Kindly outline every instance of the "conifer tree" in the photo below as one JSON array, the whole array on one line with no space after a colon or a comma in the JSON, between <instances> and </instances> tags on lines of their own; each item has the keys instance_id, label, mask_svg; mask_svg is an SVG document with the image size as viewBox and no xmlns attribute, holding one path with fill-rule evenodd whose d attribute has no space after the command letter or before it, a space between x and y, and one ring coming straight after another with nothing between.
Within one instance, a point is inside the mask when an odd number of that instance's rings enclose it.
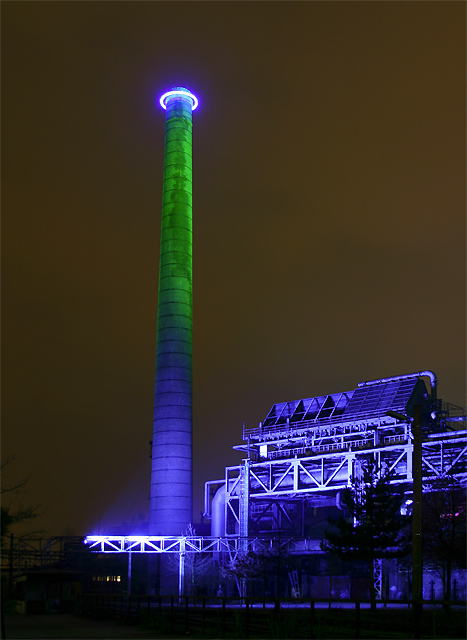
<instances>
[{"instance_id":1,"label":"conifer tree","mask_svg":"<svg viewBox=\"0 0 467 640\"><path fill-rule=\"evenodd\" d=\"M370 461L364 469L361 480L356 480L353 486L344 490L342 501L346 508L343 515L337 521L329 517L328 522L335 527L325 531L325 539L321 544L322 549L346 561L365 561L369 563L370 581L370 597L373 609L375 605L374 570L374 559L402 557L410 552L410 539L407 529L410 517L401 514L401 507L404 501L403 491L397 486L390 484L391 475L380 470L374 462Z\"/></svg>"},{"instance_id":2,"label":"conifer tree","mask_svg":"<svg viewBox=\"0 0 467 640\"><path fill-rule=\"evenodd\" d=\"M426 485L430 488L423 496L423 553L427 565L440 572L443 585L443 600L449 602L451 598L451 579L453 568L457 567L462 569L466 567L466 498L465 490L458 479L449 474L434 478Z\"/></svg>"}]
</instances>

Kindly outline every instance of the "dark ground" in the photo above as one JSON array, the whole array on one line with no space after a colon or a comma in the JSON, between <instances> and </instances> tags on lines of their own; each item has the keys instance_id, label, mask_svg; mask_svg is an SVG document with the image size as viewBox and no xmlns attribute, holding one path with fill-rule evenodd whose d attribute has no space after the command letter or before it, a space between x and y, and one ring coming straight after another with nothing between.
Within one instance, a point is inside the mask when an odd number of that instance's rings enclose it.
<instances>
[{"instance_id":1,"label":"dark ground","mask_svg":"<svg viewBox=\"0 0 467 640\"><path fill-rule=\"evenodd\" d=\"M6 613L5 618L5 640L21 639L38 640L68 639L81 640L120 639L133 640L154 638L175 640L185 638L201 639L222 637L218 612L206 610L206 619L202 627L198 619L198 626L190 622L190 630L186 631L184 615L180 614L172 625L167 611L160 620L154 619L150 626L120 623L115 620L98 620L65 614L26 614ZM250 612L250 638L277 639L307 638L335 640L342 638L352 639L356 637L355 610L340 608L331 610L318 608L315 612L312 635L310 624L310 612L296 609L281 610L277 618L273 618L273 611L254 610ZM368 640L375 639L398 640L413 638L413 619L410 611L399 609L379 609L375 613L362 609L360 617L359 638ZM420 637L450 640L464 639L466 635L465 609L456 609L448 613L438 610L433 618L433 611L424 610ZM225 638L244 638L245 611L231 609L229 616L229 623L226 627Z\"/></svg>"},{"instance_id":2,"label":"dark ground","mask_svg":"<svg viewBox=\"0 0 467 640\"><path fill-rule=\"evenodd\" d=\"M160 636L153 629L143 626L130 626L122 625L115 621L93 620L76 616L63 614L37 615L22 615L8 612L5 616L5 634L6 640L20 639L39 640L65 639L84 640L119 639L134 640L165 637L170 638L179 638L183 636L170 635Z\"/></svg>"}]
</instances>

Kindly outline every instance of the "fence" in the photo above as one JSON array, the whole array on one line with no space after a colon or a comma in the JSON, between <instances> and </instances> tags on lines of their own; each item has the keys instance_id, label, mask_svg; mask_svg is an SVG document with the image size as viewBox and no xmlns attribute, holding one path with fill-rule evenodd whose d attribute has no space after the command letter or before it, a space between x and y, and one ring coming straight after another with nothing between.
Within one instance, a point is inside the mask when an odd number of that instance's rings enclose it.
<instances>
[{"instance_id":1,"label":"fence","mask_svg":"<svg viewBox=\"0 0 467 640\"><path fill-rule=\"evenodd\" d=\"M88 594L81 598L81 613L85 616L100 619L114 619L123 624L145 624L155 628L160 633L188 635L192 637L243 638L358 638L377 632L377 637L392 637L391 632L408 633L397 637L420 638L423 631L432 637L436 636L436 623L447 629L447 636L439 633L438 637L465 638L465 603L450 603L451 611L442 624L443 608L448 604L441 601L426 601L418 608L412 607L410 601L395 601L378 602L376 610L371 610L369 601L315 599L311 600L285 599L266 599L213 597ZM444 624L449 619L449 630ZM390 631L384 636L384 630Z\"/></svg>"}]
</instances>

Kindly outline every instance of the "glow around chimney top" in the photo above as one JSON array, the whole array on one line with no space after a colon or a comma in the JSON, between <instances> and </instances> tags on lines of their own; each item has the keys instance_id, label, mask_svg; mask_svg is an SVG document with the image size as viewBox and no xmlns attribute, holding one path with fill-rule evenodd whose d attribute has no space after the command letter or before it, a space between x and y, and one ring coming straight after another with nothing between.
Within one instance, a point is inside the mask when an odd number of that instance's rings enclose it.
<instances>
[{"instance_id":1,"label":"glow around chimney top","mask_svg":"<svg viewBox=\"0 0 467 640\"><path fill-rule=\"evenodd\" d=\"M196 109L199 103L197 97L185 88L177 87L163 94L160 99L160 104L165 110L167 101L170 97L177 96L185 96L191 99L192 103L192 110Z\"/></svg>"}]
</instances>

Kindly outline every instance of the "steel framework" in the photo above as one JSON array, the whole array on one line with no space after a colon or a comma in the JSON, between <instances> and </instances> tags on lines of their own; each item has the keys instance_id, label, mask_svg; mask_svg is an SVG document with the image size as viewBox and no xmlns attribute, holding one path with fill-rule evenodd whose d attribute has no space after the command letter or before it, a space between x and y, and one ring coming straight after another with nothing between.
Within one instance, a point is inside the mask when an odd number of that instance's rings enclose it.
<instances>
[{"instance_id":1,"label":"steel framework","mask_svg":"<svg viewBox=\"0 0 467 640\"><path fill-rule=\"evenodd\" d=\"M378 468L391 473L391 484L404 484L410 493L413 479L412 461L413 445L406 427L406 433L380 437L380 445L373 445L375 436L362 441L353 441L353 446L339 443L329 444L327 452L322 451L323 445L318 445L319 449L311 455L299 457L298 453L292 448L293 457L285 458L274 456L254 463L248 459L241 465L226 468L225 485L226 489L225 515L227 536L249 536L248 526L252 503L256 500L271 501L285 499L293 500L309 497L312 505L314 497L337 492L350 486L361 473L362 466L371 459L377 463ZM426 484L449 473L463 483L466 478L467 447L466 438L467 431L461 431L430 434L422 444L422 480Z\"/></svg>"},{"instance_id":2,"label":"steel framework","mask_svg":"<svg viewBox=\"0 0 467 640\"><path fill-rule=\"evenodd\" d=\"M234 538L230 537L220 538L196 536L116 536L97 535L86 537L84 541L91 551L101 553L147 553L151 554L220 553L228 554L230 559L235 558L238 553L250 550L257 552L263 551L274 546L293 553L310 553L317 550L312 544L308 544L306 540L297 541L291 538L278 539L266 538Z\"/></svg>"},{"instance_id":3,"label":"steel framework","mask_svg":"<svg viewBox=\"0 0 467 640\"><path fill-rule=\"evenodd\" d=\"M128 553L130 566L132 553L179 554L180 594L182 590L185 554L202 553L232 559L238 554L250 551L260 553L271 547L299 555L321 553L320 540L303 535L307 510L329 505L340 508L340 492L362 478L365 467L375 465L379 474L388 474L392 485L401 485L409 498L411 494L418 461L425 490L429 491L436 480L449 474L465 486L467 479L467 411L437 399L437 378L430 370L416 373L364 382L352 391L273 405L263 422L256 428L243 430L244 444L233 447L247 454L241 465L226 467L223 480L205 482L205 517L219 518L215 530L223 532L218 537L186 536L87 536L86 543L92 551L103 553ZM415 407L422 427L421 461L415 458L412 429ZM374 565L376 596L382 598L382 561L376 558ZM422 379L429 377L430 394ZM290 577L296 593L298 581ZM297 521L302 523L301 536L297 529ZM212 506L217 495L215 513Z\"/></svg>"},{"instance_id":4,"label":"steel framework","mask_svg":"<svg viewBox=\"0 0 467 640\"><path fill-rule=\"evenodd\" d=\"M45 569L53 567L83 548L83 537L73 536L68 536L52 537L47 539L43 538L38 538L16 537L11 534L9 544L5 543L2 547L1 558L1 565L2 571L9 571L13 573L18 573L33 568Z\"/></svg>"},{"instance_id":5,"label":"steel framework","mask_svg":"<svg viewBox=\"0 0 467 640\"><path fill-rule=\"evenodd\" d=\"M350 486L361 476L363 468L371 461L383 473L390 473L390 483L402 485L408 494L413 490L413 444L411 424L415 405L420 405L423 417L422 456L422 480L427 487L435 480L449 473L465 485L467 478L467 415L464 409L443 402L437 398L437 378L431 370L359 383L355 390L325 396L275 404L257 428L243 428L244 443L233 448L246 452L246 456L241 465L226 467L224 481L205 483L205 516L212 517L213 489L222 486L225 493L224 511L225 533L227 537L247 537L258 532L254 528L262 519L271 519L271 532L280 528L280 522L292 524L293 511L298 512L300 503L309 507L332 504L342 490ZM431 394L427 392L423 378L429 378Z\"/></svg>"}]
</instances>

